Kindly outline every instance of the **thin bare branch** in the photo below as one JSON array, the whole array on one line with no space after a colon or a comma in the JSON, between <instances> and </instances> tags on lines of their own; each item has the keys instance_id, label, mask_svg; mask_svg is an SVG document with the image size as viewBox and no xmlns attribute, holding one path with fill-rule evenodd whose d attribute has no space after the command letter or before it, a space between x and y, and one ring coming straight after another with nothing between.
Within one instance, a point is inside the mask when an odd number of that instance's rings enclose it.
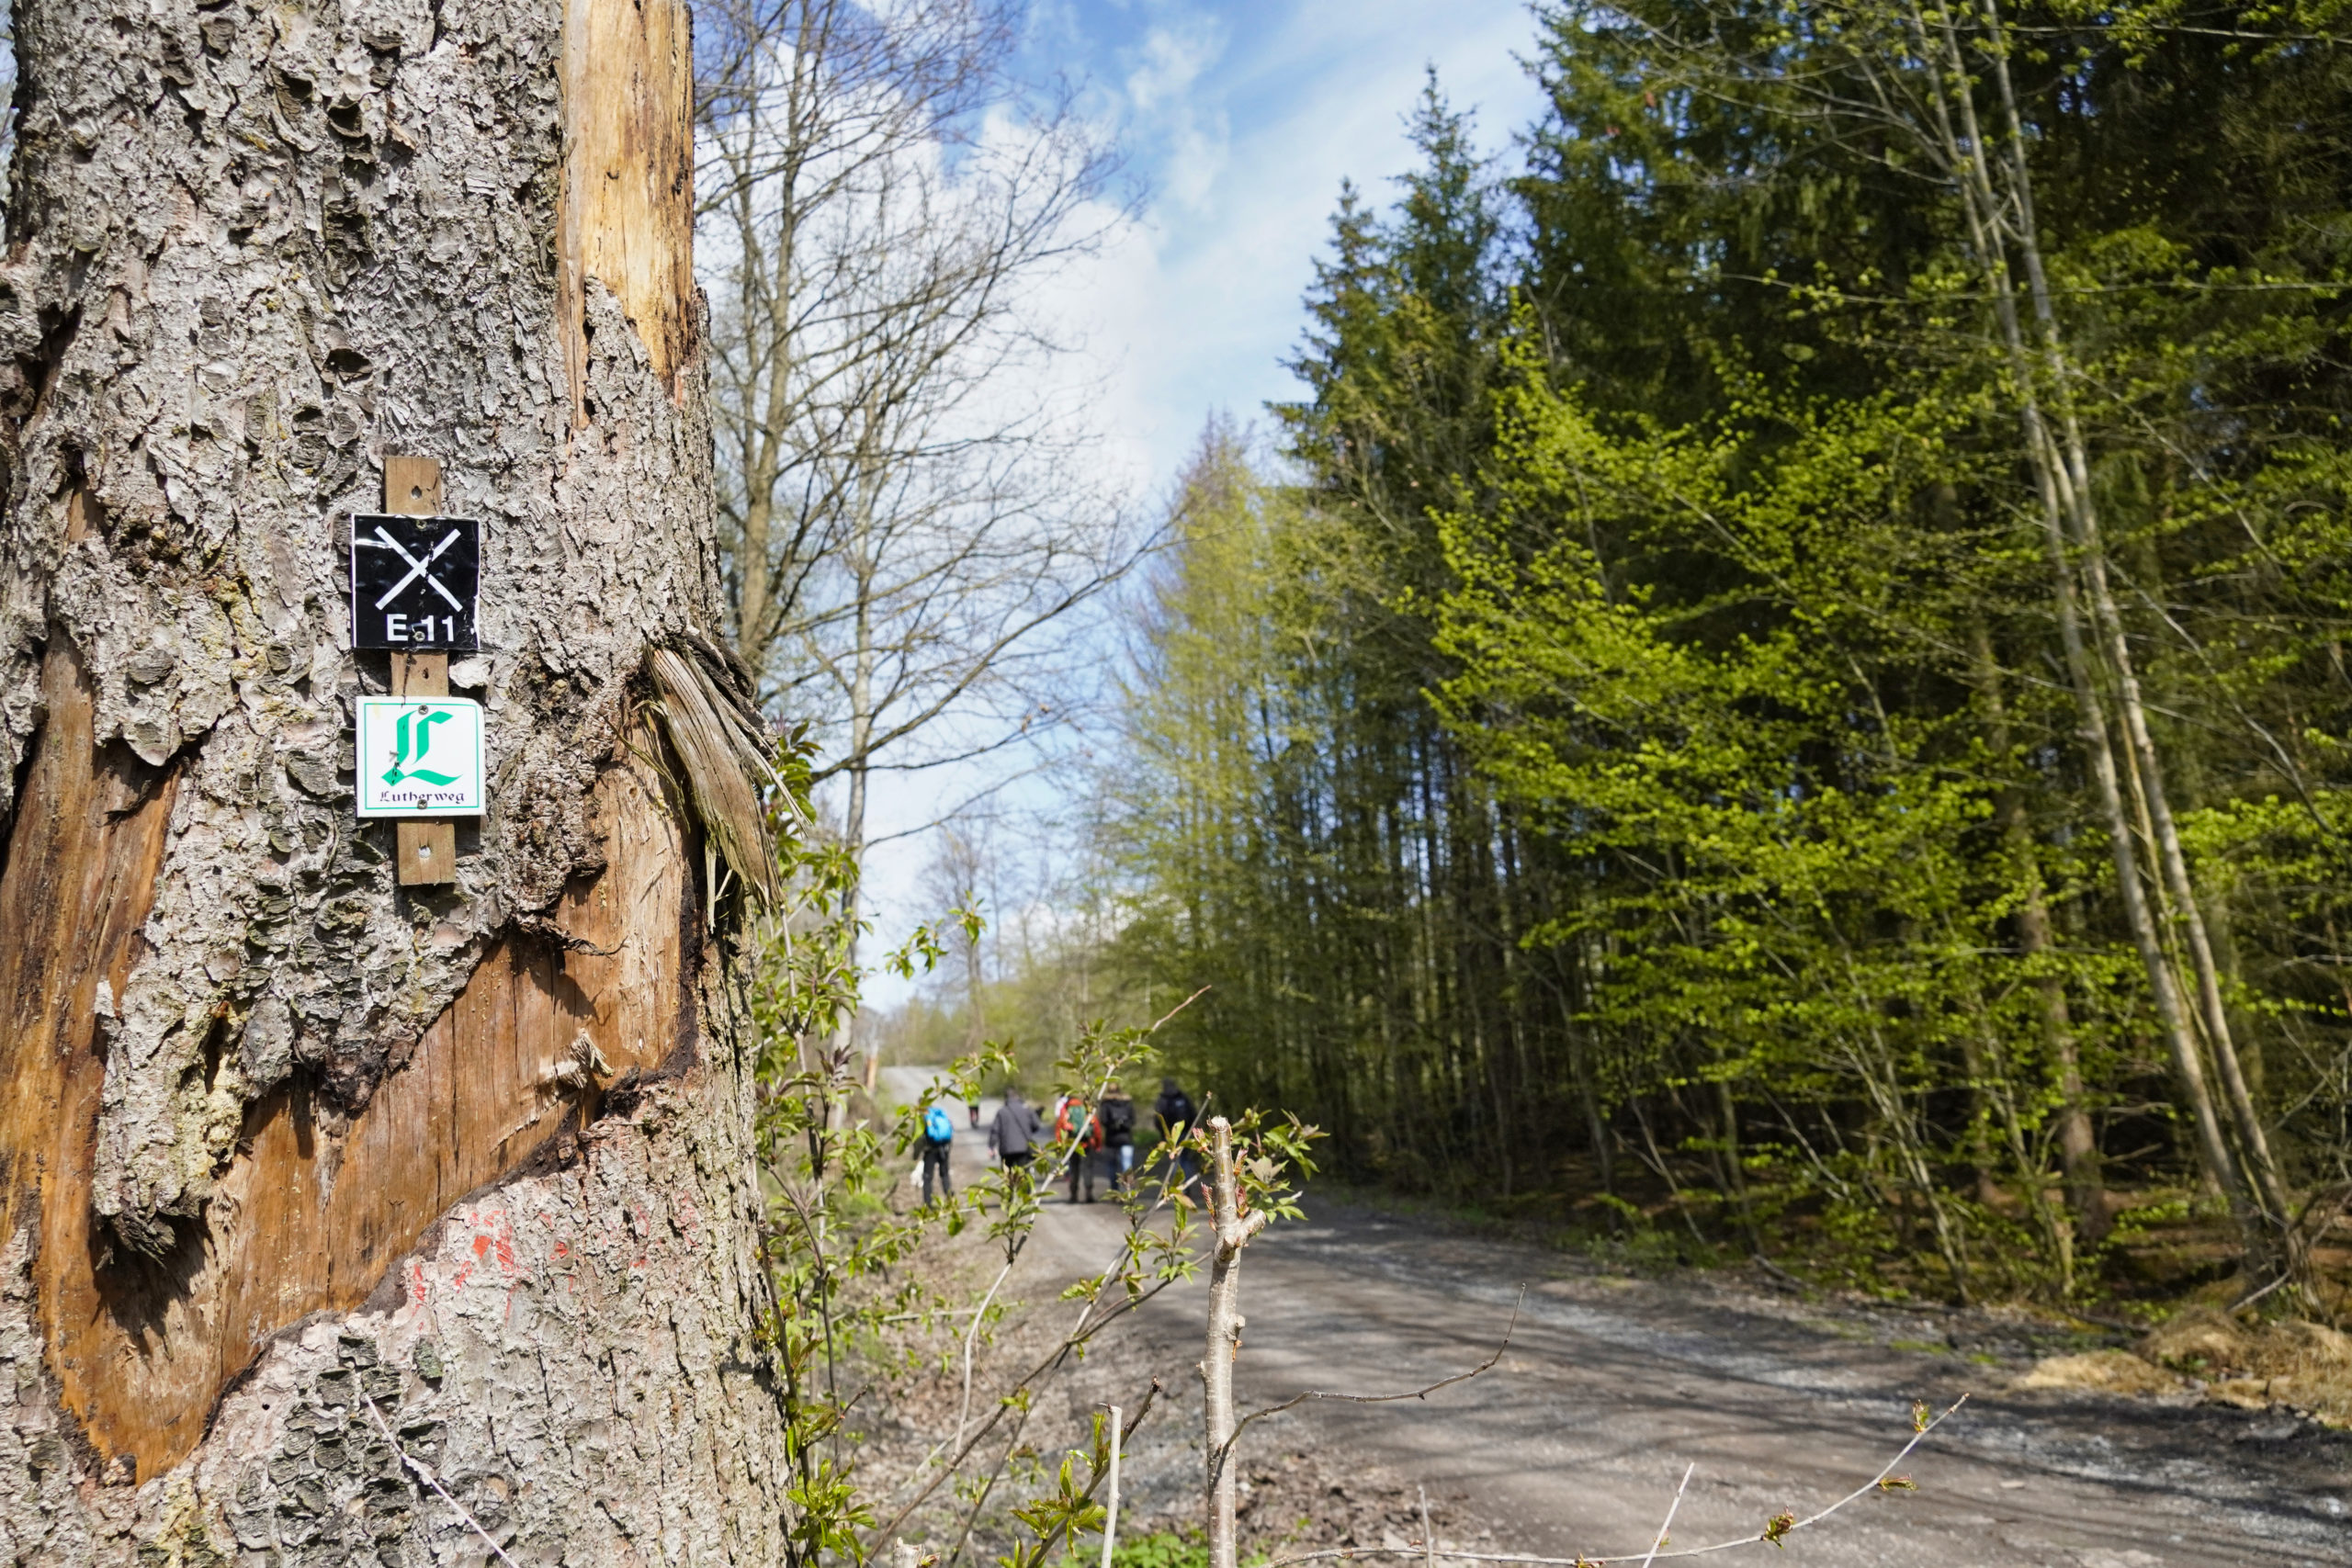
<instances>
[{"instance_id":1,"label":"thin bare branch","mask_svg":"<svg viewBox=\"0 0 2352 1568\"><path fill-rule=\"evenodd\" d=\"M1920 1425L1909 1440L1870 1480L1814 1514L1766 1532L1671 1551L1657 1551L1656 1544L1646 1552L1593 1558L1581 1555L1568 1558L1517 1553L1498 1553L1449 1549L1443 1555L1459 1561L1527 1565L1531 1568L1600 1568L1622 1563L1648 1563L1714 1554L1738 1548L1779 1541L1788 1535L1819 1525L1867 1494L1909 1484L1893 1477L1894 1470L1935 1429L1961 1409L1968 1398L1964 1394L1950 1407ZM1272 1559L1266 1568L1288 1568L1292 1564L1309 1562L1421 1555L1420 1548L1359 1548L1350 1547L1292 1554Z\"/></svg>"}]
</instances>

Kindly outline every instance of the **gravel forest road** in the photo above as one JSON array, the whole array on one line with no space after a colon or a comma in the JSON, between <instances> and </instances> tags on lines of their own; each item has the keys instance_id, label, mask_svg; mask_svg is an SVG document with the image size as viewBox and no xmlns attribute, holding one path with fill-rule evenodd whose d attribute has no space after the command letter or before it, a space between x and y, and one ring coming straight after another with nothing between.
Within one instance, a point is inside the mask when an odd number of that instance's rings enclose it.
<instances>
[{"instance_id":1,"label":"gravel forest road","mask_svg":"<svg viewBox=\"0 0 2352 1568\"><path fill-rule=\"evenodd\" d=\"M1268 1231L1246 1253L1241 1296L1248 1324L1238 1379L1244 1411L1308 1390L1400 1393L1475 1366L1494 1350L1525 1283L1517 1331L1494 1370L1414 1404L1312 1404L1258 1425L1243 1441L1261 1454L1310 1453L1321 1476L1385 1479L1450 1498L1453 1519L1478 1521L1492 1549L1571 1557L1645 1551L1686 1465L1697 1465L1671 1532L1677 1547L1753 1534L1784 1507L1804 1515L1870 1479L1909 1436L1912 1402L1970 1402L1901 1466L1918 1490L1871 1495L1778 1551L1758 1543L1717 1560L1863 1568L2312 1568L2352 1564L2352 1438L2290 1416L2007 1387L2031 1359L2014 1333L1984 1317L1819 1306L1720 1283L1625 1280L1577 1258L1308 1199L1308 1220ZM1130 1462L1132 1506L1172 1503L1199 1476L1197 1378L1206 1290L1197 1282L1167 1290L1092 1352L1071 1390L1072 1414L1160 1377L1173 1400ZM1056 1198L1009 1283L1021 1299L1041 1303L1115 1254L1122 1221L1114 1205L1071 1206ZM959 1175L978 1176L985 1143L967 1135L956 1149ZM1921 1347L1951 1336L1962 1348L1939 1354ZM1440 1521L1440 1540L1468 1539Z\"/></svg>"},{"instance_id":2,"label":"gravel forest road","mask_svg":"<svg viewBox=\"0 0 2352 1568\"><path fill-rule=\"evenodd\" d=\"M1510 1347L1492 1371L1418 1402L1364 1406L1319 1402L1261 1424L1248 1438L1265 1450L1312 1449L1326 1474L1374 1472L1463 1500L1454 1511L1486 1521L1498 1549L1570 1557L1644 1551L1687 1464L1698 1466L1671 1532L1678 1546L1751 1535L1783 1507L1804 1515L1870 1479L1909 1436L1912 1402L1970 1402L1901 1466L1919 1490L1871 1495L1789 1543L1785 1558L1762 1546L1724 1557L1849 1568L2278 1568L2352 1564L2352 1440L2290 1416L2043 1392L2003 1392L2025 1357L1996 1365L1890 1345L1936 1335L1914 1314L1805 1318L1801 1306L1605 1275L1553 1254L1311 1202L1309 1222L1268 1232L1245 1256L1242 1292L1248 1325L1238 1379L1244 1411L1302 1391L1400 1393L1477 1365L1500 1339L1522 1280L1529 1287ZM1144 1361L1178 1398L1173 1426L1194 1425L1204 1290L1195 1285L1155 1298L1112 1357L1135 1382ZM1072 1278L1104 1263L1117 1241L1115 1210L1054 1203L1023 1267L1033 1299L1053 1271ZM1170 1480L1197 1475L1196 1438Z\"/></svg>"}]
</instances>

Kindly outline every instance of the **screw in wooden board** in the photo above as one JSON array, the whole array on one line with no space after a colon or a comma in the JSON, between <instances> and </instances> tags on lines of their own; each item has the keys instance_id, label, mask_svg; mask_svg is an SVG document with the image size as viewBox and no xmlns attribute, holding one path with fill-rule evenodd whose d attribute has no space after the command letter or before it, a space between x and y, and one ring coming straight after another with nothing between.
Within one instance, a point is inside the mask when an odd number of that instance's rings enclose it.
<instances>
[{"instance_id":1,"label":"screw in wooden board","mask_svg":"<svg viewBox=\"0 0 2352 1568\"><path fill-rule=\"evenodd\" d=\"M403 820L396 823L396 879L401 886L444 885L456 882L456 824L447 820ZM431 515L440 512L442 485L439 461L430 457L388 455L384 461L384 508L387 513L406 515ZM447 696L447 654L395 652L390 656L392 693L401 696Z\"/></svg>"}]
</instances>

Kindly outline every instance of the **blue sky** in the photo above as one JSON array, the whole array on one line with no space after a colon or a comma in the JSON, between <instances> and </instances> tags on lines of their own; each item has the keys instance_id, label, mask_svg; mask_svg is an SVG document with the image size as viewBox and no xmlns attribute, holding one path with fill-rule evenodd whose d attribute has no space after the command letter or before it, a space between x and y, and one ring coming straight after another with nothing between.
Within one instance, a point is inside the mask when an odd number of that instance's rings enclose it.
<instances>
[{"instance_id":1,"label":"blue sky","mask_svg":"<svg viewBox=\"0 0 2352 1568\"><path fill-rule=\"evenodd\" d=\"M1271 0L1180 4L1168 0L1043 0L1033 19L1032 58L1081 75L1121 127L1131 166L1148 192L1142 223L1071 284L1073 314L1088 322L1089 355L1106 380L1108 436L1145 487L1162 490L1212 408L1250 419L1267 400L1293 396L1295 382L1280 367L1301 333L1301 307L1343 177L1383 204L1410 159L1401 127L1430 64L1457 107L1475 107L1486 144L1498 150L1535 115L1540 97L1518 62L1534 28L1521 0L1465 0L1449 5L1400 0Z\"/></svg>"},{"instance_id":2,"label":"blue sky","mask_svg":"<svg viewBox=\"0 0 2352 1568\"><path fill-rule=\"evenodd\" d=\"M1523 1L1281 0L1180 4L1173 0L1038 0L1027 49L1040 71L1059 70L1082 82L1091 111L1114 127L1145 198L1139 220L1056 285L1055 319L1081 349L1062 370L1089 386L1104 462L1139 508L1158 510L1213 410L1247 422L1299 389L1283 365L1302 336L1303 307L1343 178L1385 207L1412 158L1402 127L1431 64L1456 107L1476 109L1482 142L1511 163L1510 136L1535 118L1541 97L1519 63L1534 33ZM933 844L926 833L877 845L868 855L865 882L885 946L935 912L919 889ZM987 781L962 769L877 778L869 830L876 838L922 825ZM887 1008L905 997L908 987L876 976L868 1000ZM1009 802L1028 812L1051 812L1035 785L1017 785Z\"/></svg>"}]
</instances>

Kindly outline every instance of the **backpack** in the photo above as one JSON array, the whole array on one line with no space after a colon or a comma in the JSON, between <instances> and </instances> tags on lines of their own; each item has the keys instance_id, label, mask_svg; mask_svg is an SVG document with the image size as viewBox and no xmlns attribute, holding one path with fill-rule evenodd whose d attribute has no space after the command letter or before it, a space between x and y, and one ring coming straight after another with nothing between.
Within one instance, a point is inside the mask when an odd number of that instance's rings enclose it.
<instances>
[{"instance_id":1,"label":"backpack","mask_svg":"<svg viewBox=\"0 0 2352 1568\"><path fill-rule=\"evenodd\" d=\"M1057 1138L1068 1139L1075 1133L1080 1148L1091 1152L1102 1146L1102 1132L1099 1121L1083 1102L1074 1100L1065 1103L1057 1117L1056 1131Z\"/></svg>"},{"instance_id":2,"label":"backpack","mask_svg":"<svg viewBox=\"0 0 2352 1568\"><path fill-rule=\"evenodd\" d=\"M955 1132L953 1121L942 1104L933 1103L926 1111L923 1122L925 1136L933 1144L946 1144L952 1142Z\"/></svg>"},{"instance_id":3,"label":"backpack","mask_svg":"<svg viewBox=\"0 0 2352 1568\"><path fill-rule=\"evenodd\" d=\"M1132 1100L1120 1098L1105 1098L1101 1108L1102 1122L1107 1137L1123 1138L1133 1133L1135 1125L1135 1109Z\"/></svg>"}]
</instances>

